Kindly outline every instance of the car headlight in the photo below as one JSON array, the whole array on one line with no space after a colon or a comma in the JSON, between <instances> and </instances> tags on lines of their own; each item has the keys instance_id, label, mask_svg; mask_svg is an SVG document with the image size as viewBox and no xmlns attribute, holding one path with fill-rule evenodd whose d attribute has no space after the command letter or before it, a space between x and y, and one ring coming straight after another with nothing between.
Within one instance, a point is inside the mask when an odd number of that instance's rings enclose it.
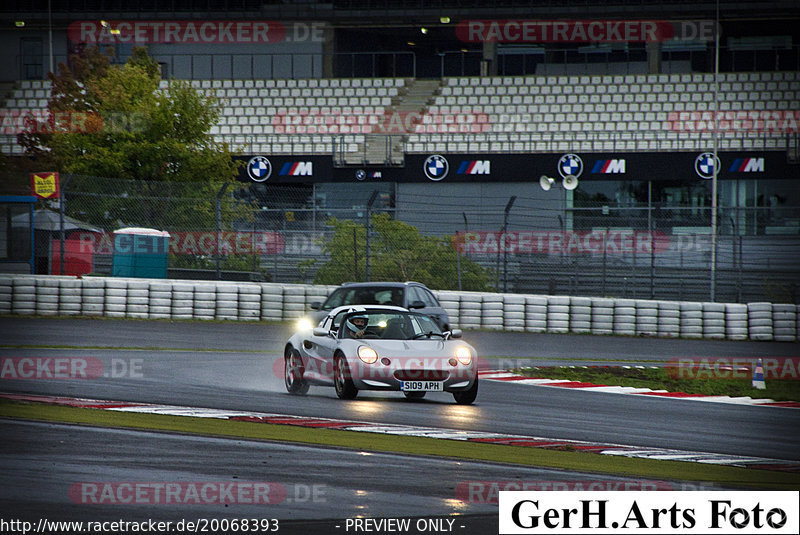
<instances>
[{"instance_id":1,"label":"car headlight","mask_svg":"<svg viewBox=\"0 0 800 535\"><path fill-rule=\"evenodd\" d=\"M371 364L377 361L378 357L377 352L373 349L367 346L360 346L358 350L358 356L364 363Z\"/></svg>"},{"instance_id":2,"label":"car headlight","mask_svg":"<svg viewBox=\"0 0 800 535\"><path fill-rule=\"evenodd\" d=\"M298 320L296 324L296 330L301 331L311 330L314 327L310 319L303 317Z\"/></svg>"},{"instance_id":3,"label":"car headlight","mask_svg":"<svg viewBox=\"0 0 800 535\"><path fill-rule=\"evenodd\" d=\"M456 349L455 355L457 359L461 364L465 365L469 365L472 359L471 351L467 347L463 347L463 346Z\"/></svg>"}]
</instances>

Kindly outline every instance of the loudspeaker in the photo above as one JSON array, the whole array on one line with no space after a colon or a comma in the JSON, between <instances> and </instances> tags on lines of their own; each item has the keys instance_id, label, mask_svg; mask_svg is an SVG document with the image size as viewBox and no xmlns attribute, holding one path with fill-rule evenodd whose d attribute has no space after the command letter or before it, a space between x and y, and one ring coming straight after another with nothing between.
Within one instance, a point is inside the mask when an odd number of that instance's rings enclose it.
<instances>
[{"instance_id":1,"label":"loudspeaker","mask_svg":"<svg viewBox=\"0 0 800 535\"><path fill-rule=\"evenodd\" d=\"M562 186L567 190L573 190L577 188L579 183L578 178L572 175L567 175L562 182Z\"/></svg>"},{"instance_id":2,"label":"loudspeaker","mask_svg":"<svg viewBox=\"0 0 800 535\"><path fill-rule=\"evenodd\" d=\"M554 179L545 175L542 175L539 180L540 187L545 191L549 191L554 183L555 181Z\"/></svg>"}]
</instances>

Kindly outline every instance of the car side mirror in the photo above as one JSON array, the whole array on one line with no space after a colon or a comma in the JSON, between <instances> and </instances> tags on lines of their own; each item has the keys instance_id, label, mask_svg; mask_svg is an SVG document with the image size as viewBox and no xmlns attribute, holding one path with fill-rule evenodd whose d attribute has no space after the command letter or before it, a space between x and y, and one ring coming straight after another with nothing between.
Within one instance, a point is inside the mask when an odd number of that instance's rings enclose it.
<instances>
[{"instance_id":1,"label":"car side mirror","mask_svg":"<svg viewBox=\"0 0 800 535\"><path fill-rule=\"evenodd\" d=\"M320 327L315 327L312 332L314 336L321 337L325 337L329 335L330 331L324 328Z\"/></svg>"},{"instance_id":2,"label":"car side mirror","mask_svg":"<svg viewBox=\"0 0 800 535\"><path fill-rule=\"evenodd\" d=\"M452 329L449 333L451 338L457 339L462 337L462 333L463 334L461 329Z\"/></svg>"},{"instance_id":3,"label":"car side mirror","mask_svg":"<svg viewBox=\"0 0 800 535\"><path fill-rule=\"evenodd\" d=\"M409 307L410 309L425 308L425 305L423 301L419 300L415 300L410 303Z\"/></svg>"},{"instance_id":4,"label":"car side mirror","mask_svg":"<svg viewBox=\"0 0 800 535\"><path fill-rule=\"evenodd\" d=\"M310 309L315 310L320 310L322 306L322 302L318 301L314 301L309 304Z\"/></svg>"}]
</instances>

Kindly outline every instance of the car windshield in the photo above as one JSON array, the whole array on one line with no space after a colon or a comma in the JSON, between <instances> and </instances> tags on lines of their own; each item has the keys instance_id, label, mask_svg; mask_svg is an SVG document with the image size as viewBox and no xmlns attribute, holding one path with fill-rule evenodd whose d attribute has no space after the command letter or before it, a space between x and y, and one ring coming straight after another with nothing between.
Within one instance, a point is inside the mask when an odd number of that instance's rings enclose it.
<instances>
[{"instance_id":1,"label":"car windshield","mask_svg":"<svg viewBox=\"0 0 800 535\"><path fill-rule=\"evenodd\" d=\"M321 308L324 310L329 310L339 306L350 305L384 305L403 306L403 287L369 286L371 287L346 287L336 290L326 301Z\"/></svg>"},{"instance_id":2,"label":"car windshield","mask_svg":"<svg viewBox=\"0 0 800 535\"><path fill-rule=\"evenodd\" d=\"M347 313L342 318L340 331L343 338L383 339L388 340L406 340L423 339L436 337L443 338L443 333L434 321L426 315L399 311L368 311Z\"/></svg>"}]
</instances>

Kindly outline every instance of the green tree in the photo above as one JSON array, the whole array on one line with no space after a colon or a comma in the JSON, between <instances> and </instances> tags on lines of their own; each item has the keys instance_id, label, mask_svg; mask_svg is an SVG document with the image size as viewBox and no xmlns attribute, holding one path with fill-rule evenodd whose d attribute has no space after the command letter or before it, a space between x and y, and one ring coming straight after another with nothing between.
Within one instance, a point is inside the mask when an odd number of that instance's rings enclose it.
<instances>
[{"instance_id":1,"label":"green tree","mask_svg":"<svg viewBox=\"0 0 800 535\"><path fill-rule=\"evenodd\" d=\"M458 258L450 236L438 237L421 235L416 227L394 220L386 213L372 215L372 230L370 249L370 272L372 280L400 281L415 280L435 289L458 289ZM364 226L348 220L340 221L333 218L328 223L333 229L333 237L324 243L324 250L331 257L317 272L314 282L318 284L339 284L346 281L364 280L366 272L366 231ZM460 260L462 290L479 291L486 290L490 274L484 268L462 256Z\"/></svg>"},{"instance_id":2,"label":"green tree","mask_svg":"<svg viewBox=\"0 0 800 535\"><path fill-rule=\"evenodd\" d=\"M158 63L149 57L145 48L135 48L131 57L122 65L111 65L111 57L93 46L70 56L70 65L59 64L58 74L49 73L52 86L48 121L31 120L27 131L19 136L20 143L41 168L84 177L110 177L112 180L75 177L71 189L94 193L99 196L79 207L84 218L96 224L104 224L110 212L129 222L135 219L138 225L161 227L214 227L214 200L223 183L236 181L238 165L228 144L216 142L209 132L220 116L216 98L203 95L182 81L170 81L166 88L159 88L160 74ZM198 200L199 205L168 209L153 200L170 196ZM234 216L226 199L226 220ZM123 187L115 179L130 181ZM140 199L134 207L130 199Z\"/></svg>"},{"instance_id":3,"label":"green tree","mask_svg":"<svg viewBox=\"0 0 800 535\"><path fill-rule=\"evenodd\" d=\"M317 284L340 284L347 281L359 281L364 279L366 272L366 262L364 254L366 243L366 234L365 227L350 220L339 220L335 218L330 218L327 223L333 230L333 236L323 243L323 249L329 256L329 260L317 270L314 281Z\"/></svg>"}]
</instances>

